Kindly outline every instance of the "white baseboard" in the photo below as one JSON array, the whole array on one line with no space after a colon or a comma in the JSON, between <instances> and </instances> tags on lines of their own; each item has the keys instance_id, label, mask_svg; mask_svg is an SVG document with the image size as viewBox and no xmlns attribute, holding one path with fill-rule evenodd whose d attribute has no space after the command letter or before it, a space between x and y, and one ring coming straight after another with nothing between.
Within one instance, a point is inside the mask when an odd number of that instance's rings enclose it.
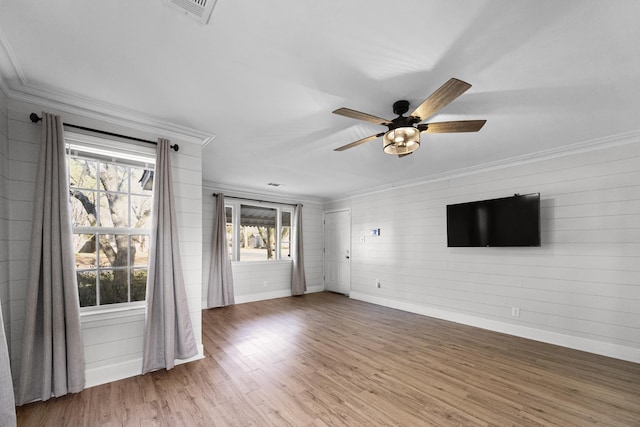
<instances>
[{"instance_id":1,"label":"white baseboard","mask_svg":"<svg viewBox=\"0 0 640 427\"><path fill-rule=\"evenodd\" d=\"M350 298L404 311L449 321L498 332L578 350L592 353L636 363L640 363L640 349L578 337L538 329L509 323L486 319L478 317L419 305L370 295L357 292L350 292Z\"/></svg>"},{"instance_id":2,"label":"white baseboard","mask_svg":"<svg viewBox=\"0 0 640 427\"><path fill-rule=\"evenodd\" d=\"M88 388L127 378L139 375L141 374L142 358L136 358L123 362L85 370L85 388Z\"/></svg>"},{"instance_id":3,"label":"white baseboard","mask_svg":"<svg viewBox=\"0 0 640 427\"><path fill-rule=\"evenodd\" d=\"M279 290L267 292L264 292L246 295L235 296L235 303L240 304L259 301L280 298L292 296L290 288L285 290ZM310 293L321 292L325 290L323 285L318 286L309 286L306 292L307 294Z\"/></svg>"},{"instance_id":4,"label":"white baseboard","mask_svg":"<svg viewBox=\"0 0 640 427\"><path fill-rule=\"evenodd\" d=\"M142 358L138 357L133 359L118 363L85 370L85 388L88 388L136 376L141 375L142 363ZM198 354L192 358L181 360L175 359L175 365L186 363L204 358L204 349L201 343L198 347Z\"/></svg>"}]
</instances>

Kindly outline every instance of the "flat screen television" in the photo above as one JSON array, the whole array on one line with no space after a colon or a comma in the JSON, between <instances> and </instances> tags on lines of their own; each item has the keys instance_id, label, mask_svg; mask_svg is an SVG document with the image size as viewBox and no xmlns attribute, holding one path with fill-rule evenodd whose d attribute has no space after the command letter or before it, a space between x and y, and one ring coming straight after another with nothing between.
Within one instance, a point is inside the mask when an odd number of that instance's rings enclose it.
<instances>
[{"instance_id":1,"label":"flat screen television","mask_svg":"<svg viewBox=\"0 0 640 427\"><path fill-rule=\"evenodd\" d=\"M447 205L447 247L501 247L524 246L540 246L540 193L535 193L524 195L516 195L509 197Z\"/></svg>"}]
</instances>

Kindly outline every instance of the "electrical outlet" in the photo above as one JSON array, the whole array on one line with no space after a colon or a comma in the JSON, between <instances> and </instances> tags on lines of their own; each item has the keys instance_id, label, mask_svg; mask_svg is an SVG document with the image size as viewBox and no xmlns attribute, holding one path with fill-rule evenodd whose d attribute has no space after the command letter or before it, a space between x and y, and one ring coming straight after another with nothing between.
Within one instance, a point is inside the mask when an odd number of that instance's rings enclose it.
<instances>
[{"instance_id":1,"label":"electrical outlet","mask_svg":"<svg viewBox=\"0 0 640 427\"><path fill-rule=\"evenodd\" d=\"M381 288L381 281L378 279L376 279L376 286L377 288Z\"/></svg>"},{"instance_id":2,"label":"electrical outlet","mask_svg":"<svg viewBox=\"0 0 640 427\"><path fill-rule=\"evenodd\" d=\"M514 307L513 306L511 312L512 316L516 317L520 317L520 308Z\"/></svg>"}]
</instances>

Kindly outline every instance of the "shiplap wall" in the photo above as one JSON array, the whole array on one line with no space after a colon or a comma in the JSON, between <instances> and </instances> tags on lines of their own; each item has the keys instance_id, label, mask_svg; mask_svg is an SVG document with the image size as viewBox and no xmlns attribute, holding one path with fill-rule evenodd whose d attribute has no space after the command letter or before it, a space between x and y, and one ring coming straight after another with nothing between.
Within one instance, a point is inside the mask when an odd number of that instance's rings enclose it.
<instances>
[{"instance_id":1,"label":"shiplap wall","mask_svg":"<svg viewBox=\"0 0 640 427\"><path fill-rule=\"evenodd\" d=\"M468 175L373 193L326 204L325 210L349 207L352 213L352 272L351 297L375 303L633 361L640 362L640 138L634 136L616 145ZM541 192L542 246L537 248L446 248L446 204ZM380 237L371 237L368 232L376 227L381 229ZM520 308L520 317L511 316L512 307ZM382 282L381 289L375 286L376 278Z\"/></svg>"},{"instance_id":2,"label":"shiplap wall","mask_svg":"<svg viewBox=\"0 0 640 427\"><path fill-rule=\"evenodd\" d=\"M9 142L9 159L10 231L9 235L10 243L10 317L11 337L10 348L14 386L17 386L17 380L20 368L22 349L22 330L23 326L25 289L29 263L28 259L32 212L32 203L38 155L39 130L37 126L30 126L26 123L28 114L24 116L23 120L17 120L11 110L11 102L9 102L8 130Z\"/></svg>"},{"instance_id":3,"label":"shiplap wall","mask_svg":"<svg viewBox=\"0 0 640 427\"><path fill-rule=\"evenodd\" d=\"M7 99L1 87L0 90L0 303L0 308L4 322L5 335L8 342L11 340L10 329L10 315L9 310L10 304L9 259L9 197L8 188L9 174L8 151L8 116Z\"/></svg>"},{"instance_id":4,"label":"shiplap wall","mask_svg":"<svg viewBox=\"0 0 640 427\"><path fill-rule=\"evenodd\" d=\"M232 266L234 286L234 294L236 303L241 303L283 297L291 295L291 261L266 261L264 262L233 262ZM305 272L308 292L318 292L324 289L323 275L322 220L322 204L306 200L303 207L303 239ZM219 192L213 185L205 185L202 192L203 232L203 267L202 271L203 289L202 296L204 308L206 306L208 277L210 265L211 247L214 213L213 214L214 200L212 193ZM247 198L281 201L276 197L268 195L257 196L252 194ZM242 196L241 192L233 195ZM295 203L290 200L286 203Z\"/></svg>"},{"instance_id":5,"label":"shiplap wall","mask_svg":"<svg viewBox=\"0 0 640 427\"><path fill-rule=\"evenodd\" d=\"M25 289L28 268L31 263L28 259L34 186L40 138L40 126L29 122L29 112L39 112L43 109L55 113L52 109L16 101L9 101L10 222L11 344L12 371L15 379L20 368ZM87 387L139 374L141 369L144 321L144 307L130 310L93 313L82 313L82 325L86 366ZM175 140L180 146L180 151L172 154L172 168L177 210L181 257L187 294L195 336L200 352L199 357L203 355L201 328L201 249L202 245L201 214L201 145ZM61 113L63 117L71 123L149 139L154 138L147 134L75 115Z\"/></svg>"}]
</instances>

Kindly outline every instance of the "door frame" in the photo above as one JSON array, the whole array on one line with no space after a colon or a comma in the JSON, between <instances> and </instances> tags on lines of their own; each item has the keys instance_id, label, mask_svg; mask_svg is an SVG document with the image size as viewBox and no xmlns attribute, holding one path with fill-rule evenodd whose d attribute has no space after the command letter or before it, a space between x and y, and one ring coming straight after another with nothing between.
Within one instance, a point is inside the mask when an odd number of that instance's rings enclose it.
<instances>
[{"instance_id":1,"label":"door frame","mask_svg":"<svg viewBox=\"0 0 640 427\"><path fill-rule=\"evenodd\" d=\"M353 258L352 245L352 221L351 208L344 208L342 209L338 209L326 211L323 212L323 283L323 287L325 291L326 289L326 219L326 215L331 214L342 212L347 212L349 220L348 221L348 241L349 261L348 268L349 278L347 286L347 291L346 296L350 296L351 286L351 262Z\"/></svg>"}]
</instances>

